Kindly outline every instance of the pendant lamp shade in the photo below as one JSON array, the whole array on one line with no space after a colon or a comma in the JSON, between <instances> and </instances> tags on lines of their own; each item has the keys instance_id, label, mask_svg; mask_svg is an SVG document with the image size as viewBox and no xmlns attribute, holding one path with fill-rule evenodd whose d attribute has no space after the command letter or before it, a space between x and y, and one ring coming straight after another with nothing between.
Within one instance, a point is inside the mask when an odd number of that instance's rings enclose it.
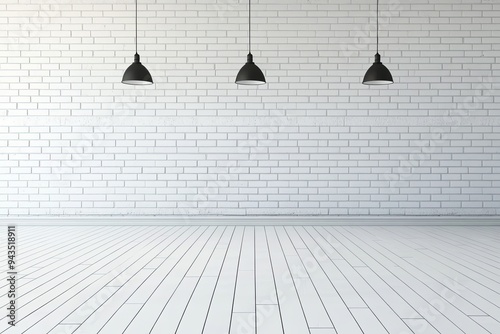
<instances>
[{"instance_id":1,"label":"pendant lamp shade","mask_svg":"<svg viewBox=\"0 0 500 334\"><path fill-rule=\"evenodd\" d=\"M137 17L138 13L137 6L137 0L135 1L136 9L135 7L136 20L135 24L136 30L135 42L136 46L136 52L134 56L134 61L126 70L123 75L122 83L132 85L146 85L153 84L152 76L144 65L140 61L140 57L137 51Z\"/></svg>"},{"instance_id":2,"label":"pendant lamp shade","mask_svg":"<svg viewBox=\"0 0 500 334\"><path fill-rule=\"evenodd\" d=\"M260 85L266 83L265 78L263 73L260 69L253 61L253 56L250 52L247 56L247 62L240 70L237 75L235 83L242 85Z\"/></svg>"},{"instance_id":3,"label":"pendant lamp shade","mask_svg":"<svg viewBox=\"0 0 500 334\"><path fill-rule=\"evenodd\" d=\"M371 67L368 70L365 75L363 80L363 84L368 85L386 85L394 83L393 78L389 70L386 66L382 64L381 59L379 52L379 6L379 0L377 0L377 52L375 55L375 61Z\"/></svg>"},{"instance_id":4,"label":"pendant lamp shade","mask_svg":"<svg viewBox=\"0 0 500 334\"><path fill-rule=\"evenodd\" d=\"M136 53L134 57L134 62L127 68L123 75L122 83L132 85L143 85L154 84L150 73L145 66L142 65L140 61L140 56Z\"/></svg>"},{"instance_id":5,"label":"pendant lamp shade","mask_svg":"<svg viewBox=\"0 0 500 334\"><path fill-rule=\"evenodd\" d=\"M253 56L251 53L251 0L249 0L249 52L247 56L247 63L242 67L238 73L236 78L235 83L239 85L261 85L266 83L265 77L263 73L257 65L253 61Z\"/></svg>"},{"instance_id":6,"label":"pendant lamp shade","mask_svg":"<svg viewBox=\"0 0 500 334\"><path fill-rule=\"evenodd\" d=\"M384 85L391 84L394 82L391 74L387 67L380 62L380 55L377 53L375 56L375 61L371 67L368 70L365 75L363 80L363 84L372 85Z\"/></svg>"}]
</instances>

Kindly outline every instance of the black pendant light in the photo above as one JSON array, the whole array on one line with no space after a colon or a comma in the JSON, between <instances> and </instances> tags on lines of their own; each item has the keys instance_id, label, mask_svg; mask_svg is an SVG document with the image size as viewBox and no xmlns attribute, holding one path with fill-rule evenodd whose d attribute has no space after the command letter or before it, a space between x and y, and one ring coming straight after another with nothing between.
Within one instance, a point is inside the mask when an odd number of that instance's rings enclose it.
<instances>
[{"instance_id":1,"label":"black pendant light","mask_svg":"<svg viewBox=\"0 0 500 334\"><path fill-rule=\"evenodd\" d=\"M249 52L247 56L247 63L242 67L238 73L236 78L235 83L241 85L260 85L266 83L264 75L260 69L253 61L253 56L251 53L251 0L249 0L249 6L248 4L249 12Z\"/></svg>"},{"instance_id":2,"label":"black pendant light","mask_svg":"<svg viewBox=\"0 0 500 334\"><path fill-rule=\"evenodd\" d=\"M122 83L132 85L146 85L153 84L153 81L151 75L147 69L141 64L139 55L137 52L137 14L138 16L137 0L135 1L136 9L135 7L136 17L135 25L136 27L136 34L135 38L136 52L134 56L134 61L125 71L122 79Z\"/></svg>"},{"instance_id":3,"label":"black pendant light","mask_svg":"<svg viewBox=\"0 0 500 334\"><path fill-rule=\"evenodd\" d=\"M363 80L363 84L370 85L386 85L391 84L394 82L391 74L387 67L382 64L380 55L378 51L379 51L379 0L377 0L377 52L375 56L375 61L371 67L368 70L365 75Z\"/></svg>"}]
</instances>

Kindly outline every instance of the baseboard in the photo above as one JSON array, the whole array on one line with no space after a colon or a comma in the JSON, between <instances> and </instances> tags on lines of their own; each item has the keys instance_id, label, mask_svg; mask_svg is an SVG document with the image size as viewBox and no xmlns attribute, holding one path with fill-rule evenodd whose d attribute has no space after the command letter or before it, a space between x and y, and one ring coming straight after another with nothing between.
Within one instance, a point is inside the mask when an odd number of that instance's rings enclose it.
<instances>
[{"instance_id":1,"label":"baseboard","mask_svg":"<svg viewBox=\"0 0 500 334\"><path fill-rule=\"evenodd\" d=\"M53 226L60 225L93 225L97 226L108 225L224 225L359 225L372 226L389 225L395 226L416 225L479 225L500 226L500 216L20 216L12 217L0 217L0 225L49 225Z\"/></svg>"}]
</instances>

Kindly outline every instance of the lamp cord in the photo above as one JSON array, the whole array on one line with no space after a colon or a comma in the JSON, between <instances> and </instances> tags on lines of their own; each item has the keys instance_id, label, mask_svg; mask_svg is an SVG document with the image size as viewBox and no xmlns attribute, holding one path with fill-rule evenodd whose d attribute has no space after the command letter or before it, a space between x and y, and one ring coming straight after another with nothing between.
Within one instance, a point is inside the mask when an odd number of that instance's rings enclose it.
<instances>
[{"instance_id":1,"label":"lamp cord","mask_svg":"<svg viewBox=\"0 0 500 334\"><path fill-rule=\"evenodd\" d=\"M249 53L251 53L251 0L249 0L249 7L248 5L249 9Z\"/></svg>"},{"instance_id":2,"label":"lamp cord","mask_svg":"<svg viewBox=\"0 0 500 334\"><path fill-rule=\"evenodd\" d=\"M135 38L136 50L136 55L138 52L137 42L138 28L137 29L138 22L138 18L137 20L138 14L138 3L137 5L138 1L136 0L135 1L136 12L135 15L136 13L135 22L135 26L136 34Z\"/></svg>"},{"instance_id":3,"label":"lamp cord","mask_svg":"<svg viewBox=\"0 0 500 334\"><path fill-rule=\"evenodd\" d=\"M377 27L377 54L379 51L379 0L377 0L377 23L376 21Z\"/></svg>"}]
</instances>

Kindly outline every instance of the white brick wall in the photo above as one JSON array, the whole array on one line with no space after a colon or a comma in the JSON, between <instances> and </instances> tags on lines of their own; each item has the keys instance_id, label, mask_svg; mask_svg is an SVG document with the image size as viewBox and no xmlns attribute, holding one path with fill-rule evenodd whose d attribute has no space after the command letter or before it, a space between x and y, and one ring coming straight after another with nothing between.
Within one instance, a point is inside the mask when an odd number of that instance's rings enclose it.
<instances>
[{"instance_id":1,"label":"white brick wall","mask_svg":"<svg viewBox=\"0 0 500 334\"><path fill-rule=\"evenodd\" d=\"M84 4L74 0L7 0L0 4L0 176L0 215L182 214L415 215L500 215L500 3L493 0L381 0L381 60L390 68L397 83L388 87L367 87L359 83L373 60L375 36L374 21L375 0L253 1L253 53L257 64L264 70L269 84L258 87L238 87L233 80L246 58L246 1L164 1L140 0L139 52L157 84L150 87L133 87L120 84L121 76L133 59L134 1L88 1Z\"/></svg>"}]
</instances>

